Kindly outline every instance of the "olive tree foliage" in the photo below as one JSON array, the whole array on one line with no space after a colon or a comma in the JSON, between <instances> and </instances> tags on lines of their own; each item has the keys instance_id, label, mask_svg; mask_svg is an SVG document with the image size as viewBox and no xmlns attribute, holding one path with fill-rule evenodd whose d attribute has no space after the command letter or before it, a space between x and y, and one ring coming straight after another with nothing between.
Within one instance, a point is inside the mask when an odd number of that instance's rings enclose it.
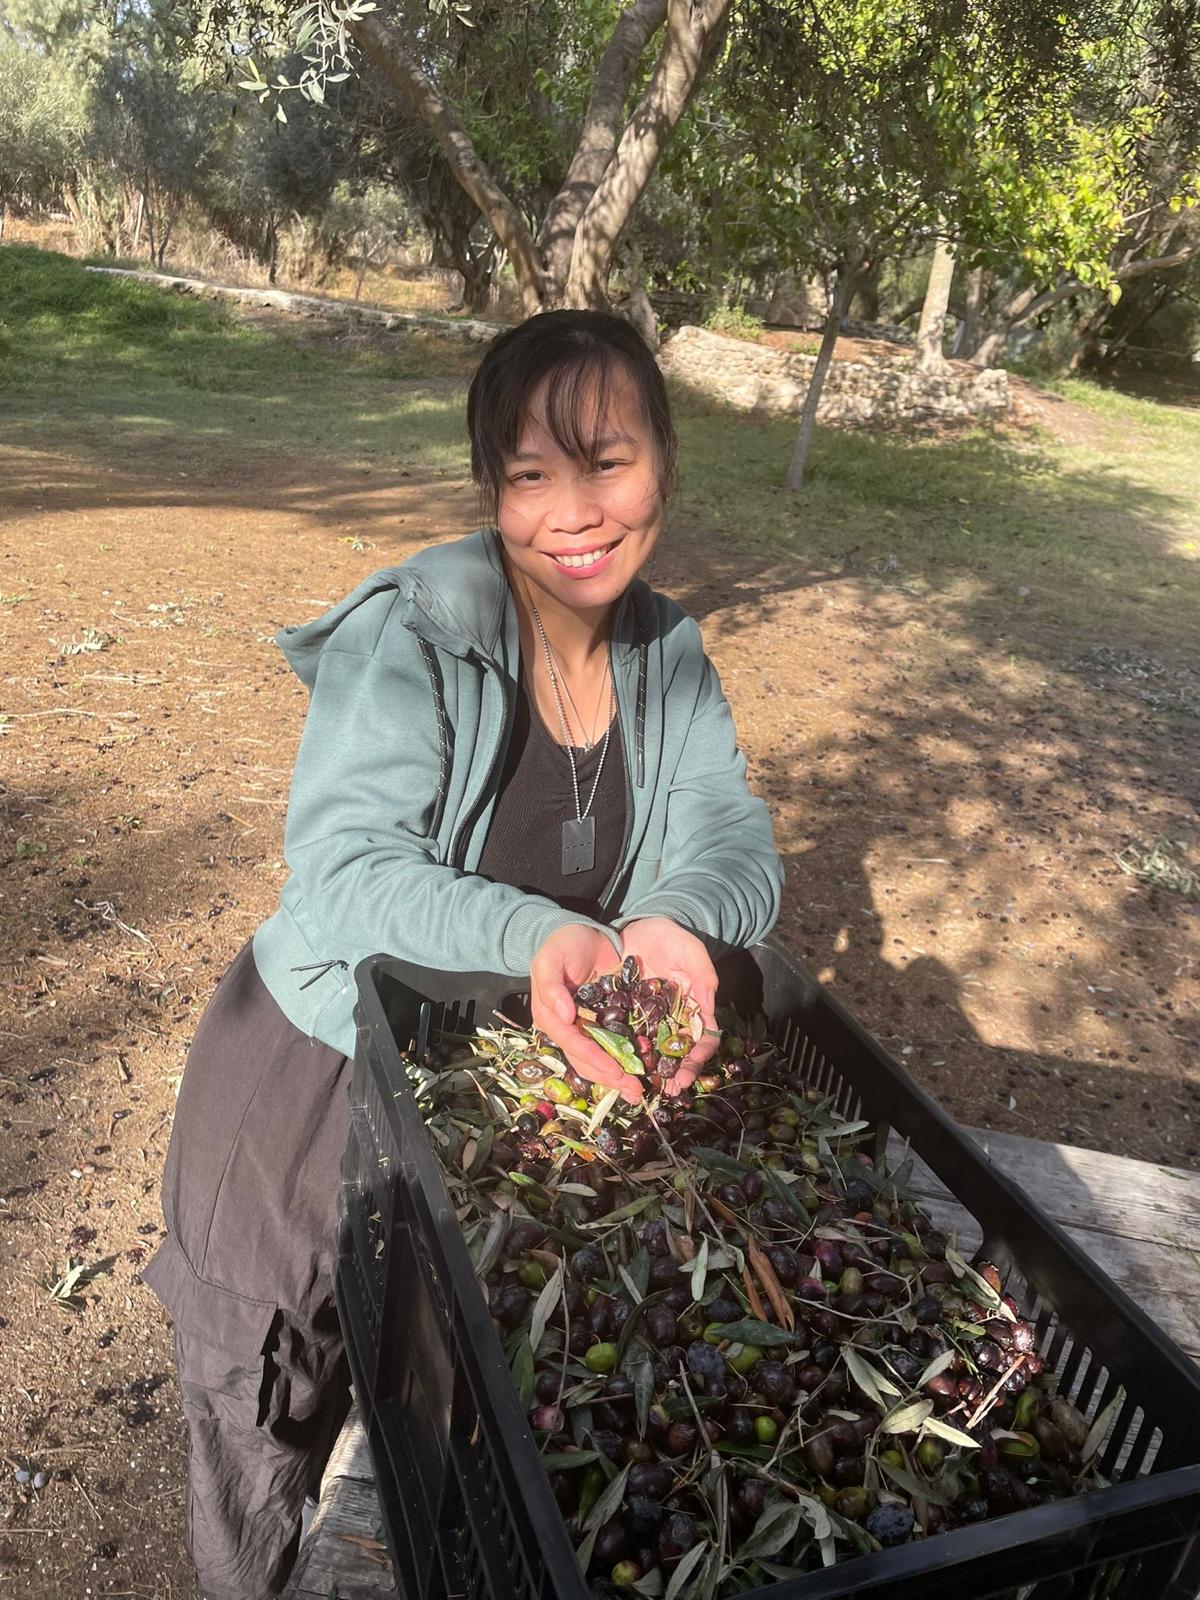
<instances>
[{"instance_id":1,"label":"olive tree foliage","mask_svg":"<svg viewBox=\"0 0 1200 1600\"><path fill-rule=\"evenodd\" d=\"M45 54L23 48L13 40L0 35L0 238L9 207L47 207L58 201L65 177L74 171L82 145L83 119L69 80Z\"/></svg>"},{"instance_id":2,"label":"olive tree foliage","mask_svg":"<svg viewBox=\"0 0 1200 1600\"><path fill-rule=\"evenodd\" d=\"M1120 10L1111 7L1106 31L1086 50L1079 89L1072 102L1058 145L1036 163L1020 167L997 153L986 170L990 205L980 194L975 213L963 218L964 231L995 286L972 357L980 366L999 356L1011 332L1044 322L1059 305L1074 306L1077 363L1110 320L1127 287L1146 277L1160 282L1182 273L1200 256L1200 7L1194 0L1142 0Z\"/></svg>"},{"instance_id":3,"label":"olive tree foliage","mask_svg":"<svg viewBox=\"0 0 1200 1600\"><path fill-rule=\"evenodd\" d=\"M1080 6L1068 12L1047 0L993 0L989 5L953 0L932 8L918 0L758 0L746 13L738 45L707 86L707 127L682 158L695 191L709 194L710 222L734 249L752 240L799 273L818 275L833 284L829 311L788 474L788 487L801 487L823 382L840 328L858 289L883 259L907 256L935 239L960 239L967 214L983 216L985 186L978 159L980 150L1003 150L1015 164L1036 159L1038 137L1056 137L1048 109L1070 100L1082 47L1098 24L1095 12Z\"/></svg>"},{"instance_id":4,"label":"olive tree foliage","mask_svg":"<svg viewBox=\"0 0 1200 1600\"><path fill-rule=\"evenodd\" d=\"M309 63L291 87L318 100L348 73L361 67L386 82L408 112L427 128L451 174L484 219L512 267L526 312L560 305L603 306L620 241L682 114L722 49L734 0L549 0L385 0L216 0L196 14L215 53L240 38L246 89L274 102L285 117L288 83L272 82L258 63L257 48L292 41Z\"/></svg>"}]
</instances>

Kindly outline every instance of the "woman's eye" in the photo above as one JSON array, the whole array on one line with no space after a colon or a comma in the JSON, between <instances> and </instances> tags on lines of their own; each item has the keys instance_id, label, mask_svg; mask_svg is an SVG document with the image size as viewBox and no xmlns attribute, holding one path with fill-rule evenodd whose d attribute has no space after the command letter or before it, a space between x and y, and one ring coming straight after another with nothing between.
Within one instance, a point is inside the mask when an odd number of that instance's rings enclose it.
<instances>
[{"instance_id":1,"label":"woman's eye","mask_svg":"<svg viewBox=\"0 0 1200 1600\"><path fill-rule=\"evenodd\" d=\"M530 470L516 475L512 481L519 484L530 484L540 480L543 476L541 473L534 470Z\"/></svg>"},{"instance_id":2,"label":"woman's eye","mask_svg":"<svg viewBox=\"0 0 1200 1600\"><path fill-rule=\"evenodd\" d=\"M622 466L624 464L621 460L601 460L596 465L596 469L602 472Z\"/></svg>"}]
</instances>

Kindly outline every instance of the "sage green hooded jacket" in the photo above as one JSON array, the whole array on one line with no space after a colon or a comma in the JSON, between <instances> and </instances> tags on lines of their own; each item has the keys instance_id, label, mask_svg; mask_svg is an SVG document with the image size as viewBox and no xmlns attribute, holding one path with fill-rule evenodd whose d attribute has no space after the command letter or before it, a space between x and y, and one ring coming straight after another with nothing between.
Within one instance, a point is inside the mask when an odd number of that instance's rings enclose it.
<instances>
[{"instance_id":1,"label":"sage green hooded jacket","mask_svg":"<svg viewBox=\"0 0 1200 1600\"><path fill-rule=\"evenodd\" d=\"M253 949L258 972L284 1013L300 1030L346 1054L354 1052L354 968L363 957L383 952L434 969L527 975L538 947L559 927L586 920L546 899L476 874L495 801L520 680L517 618L494 530L486 529L375 573L323 617L282 631L276 640L311 696L290 792L283 851L290 871L277 912L256 930ZM629 791L624 849L603 901L608 934L619 949L619 928L633 919L663 915L703 936L714 950L747 946L767 934L777 915L782 876L766 805L750 794L729 708L695 622L675 603L638 580L617 605L610 650ZM558 829L550 828L546 848L558 848Z\"/></svg>"}]
</instances>

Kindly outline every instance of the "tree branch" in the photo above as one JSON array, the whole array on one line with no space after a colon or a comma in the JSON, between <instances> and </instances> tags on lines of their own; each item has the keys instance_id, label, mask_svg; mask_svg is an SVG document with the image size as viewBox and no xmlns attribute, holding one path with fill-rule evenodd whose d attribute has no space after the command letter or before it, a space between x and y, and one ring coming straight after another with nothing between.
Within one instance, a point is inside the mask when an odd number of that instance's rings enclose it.
<instances>
[{"instance_id":1,"label":"tree branch","mask_svg":"<svg viewBox=\"0 0 1200 1600\"><path fill-rule=\"evenodd\" d=\"M512 262L527 315L541 308L544 285L542 267L535 242L524 218L479 157L454 108L393 31L371 13L347 22L347 28L362 53L386 78L436 138L453 175L488 220Z\"/></svg>"},{"instance_id":2,"label":"tree branch","mask_svg":"<svg viewBox=\"0 0 1200 1600\"><path fill-rule=\"evenodd\" d=\"M575 153L563 184L546 212L538 238L552 294L562 288L569 268L573 238L580 219L613 156L621 131L624 102L647 42L661 26L667 14L667 0L634 0L618 21L599 64Z\"/></svg>"},{"instance_id":3,"label":"tree branch","mask_svg":"<svg viewBox=\"0 0 1200 1600\"><path fill-rule=\"evenodd\" d=\"M732 0L668 0L667 32L652 78L624 130L614 156L585 209L576 233L565 297L568 304L582 306L600 304L618 238L651 177L664 146L720 46Z\"/></svg>"}]
</instances>

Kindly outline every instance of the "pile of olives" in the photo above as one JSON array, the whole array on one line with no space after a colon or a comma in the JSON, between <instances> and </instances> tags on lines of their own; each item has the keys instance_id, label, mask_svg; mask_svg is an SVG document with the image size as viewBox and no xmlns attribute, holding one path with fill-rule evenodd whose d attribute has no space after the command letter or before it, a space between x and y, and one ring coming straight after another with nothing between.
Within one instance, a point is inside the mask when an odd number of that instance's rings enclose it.
<instances>
[{"instance_id":1,"label":"pile of olives","mask_svg":"<svg viewBox=\"0 0 1200 1600\"><path fill-rule=\"evenodd\" d=\"M1056 1389L1029 1325L993 1265L968 1266L903 1185L864 1149L873 1130L848 1120L769 1043L744 1026L725 1033L713 1069L682 1095L616 1109L589 1134L593 1090L535 1040L513 1047L498 1073L521 1092L490 1085L492 1106L503 1109L485 1162L466 1162L461 1146L442 1146L443 1165L457 1204L474 1210L466 1234L556 1499L597 1597L651 1591L689 1562L683 1600L716 1570L718 1596L770 1581L773 1564L800 1571L839 1559L928 1537L1088 1488L1098 1433ZM634 972L587 985L577 996L605 1030L626 1029L655 1089L678 1061L658 1044L676 1034L677 995ZM459 1092L434 1105L434 1119L455 1111L460 1136L469 1099ZM496 1208L506 1224L496 1243Z\"/></svg>"}]
</instances>

